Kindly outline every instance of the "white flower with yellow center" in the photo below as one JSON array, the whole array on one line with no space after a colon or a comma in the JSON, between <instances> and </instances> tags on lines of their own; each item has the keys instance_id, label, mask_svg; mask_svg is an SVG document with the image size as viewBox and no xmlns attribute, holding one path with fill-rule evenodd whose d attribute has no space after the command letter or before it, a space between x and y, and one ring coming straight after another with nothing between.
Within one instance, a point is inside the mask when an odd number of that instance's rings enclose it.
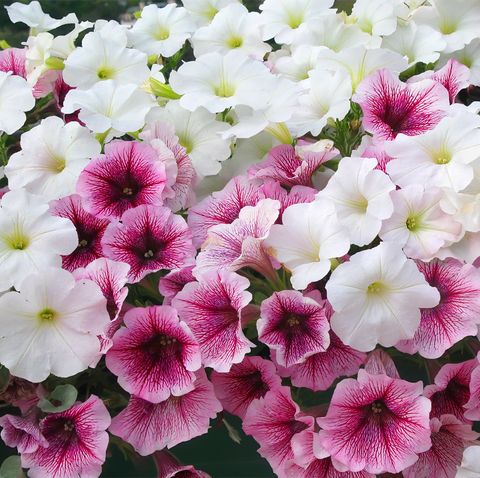
<instances>
[{"instance_id":1,"label":"white flower with yellow center","mask_svg":"<svg viewBox=\"0 0 480 478\"><path fill-rule=\"evenodd\" d=\"M359 252L352 256L349 261L339 265L333 272L326 286L328 300L332 306L334 311L331 321L332 330L338 335L343 342L357 350L366 352L374 349L377 344L387 347L393 346L402 339L409 339L413 337L420 323L420 309L434 307L439 303L440 295L437 289L429 285L413 260L408 259L397 244L383 243L375 248Z\"/></svg>"},{"instance_id":2,"label":"white flower with yellow center","mask_svg":"<svg viewBox=\"0 0 480 478\"><path fill-rule=\"evenodd\" d=\"M19 286L19 292L8 292L0 297L0 363L9 369L12 375L37 383L46 379L51 373L60 377L69 377L84 370L100 356L100 340L96 337L103 333L110 321L106 306L106 301L98 285L92 281L84 279L76 282L71 273L59 268L47 268L27 276Z\"/></svg>"},{"instance_id":3,"label":"white flower with yellow center","mask_svg":"<svg viewBox=\"0 0 480 478\"><path fill-rule=\"evenodd\" d=\"M239 3L239 0L183 0L183 6L195 20L199 26L208 25L215 17L220 10L231 4Z\"/></svg>"},{"instance_id":4,"label":"white flower with yellow center","mask_svg":"<svg viewBox=\"0 0 480 478\"><path fill-rule=\"evenodd\" d=\"M4 132L8 134L12 134L24 125L26 118L25 112L30 110L35 106L35 101L31 88L23 77L0 71L0 133Z\"/></svg>"}]
</instances>

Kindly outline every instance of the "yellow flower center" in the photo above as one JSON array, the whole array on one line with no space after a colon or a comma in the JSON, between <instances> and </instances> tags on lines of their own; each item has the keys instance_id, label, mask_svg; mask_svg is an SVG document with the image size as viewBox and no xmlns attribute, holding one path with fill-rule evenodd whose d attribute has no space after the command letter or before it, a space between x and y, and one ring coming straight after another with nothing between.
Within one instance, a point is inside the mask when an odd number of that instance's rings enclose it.
<instances>
[{"instance_id":1,"label":"yellow flower center","mask_svg":"<svg viewBox=\"0 0 480 478\"><path fill-rule=\"evenodd\" d=\"M379 294L383 291L385 290L385 285L378 281L374 281L376 282L373 282L368 286L367 291L370 294L378 295Z\"/></svg>"},{"instance_id":2,"label":"yellow flower center","mask_svg":"<svg viewBox=\"0 0 480 478\"><path fill-rule=\"evenodd\" d=\"M55 311L49 308L46 308L39 312L38 315L39 320L43 323L47 322L51 322L55 319L56 315L57 315Z\"/></svg>"},{"instance_id":3,"label":"yellow flower center","mask_svg":"<svg viewBox=\"0 0 480 478\"><path fill-rule=\"evenodd\" d=\"M229 47L233 49L241 47L243 44L243 40L241 37L235 36L231 36L227 41L228 48Z\"/></svg>"},{"instance_id":4,"label":"yellow flower center","mask_svg":"<svg viewBox=\"0 0 480 478\"><path fill-rule=\"evenodd\" d=\"M168 28L164 26L160 26L156 31L154 35L154 38L158 41L163 41L169 38L170 34L170 32Z\"/></svg>"},{"instance_id":5,"label":"yellow flower center","mask_svg":"<svg viewBox=\"0 0 480 478\"><path fill-rule=\"evenodd\" d=\"M105 66L103 66L97 70L97 75L99 79L103 80L112 79L114 76L115 70L112 68Z\"/></svg>"}]
</instances>

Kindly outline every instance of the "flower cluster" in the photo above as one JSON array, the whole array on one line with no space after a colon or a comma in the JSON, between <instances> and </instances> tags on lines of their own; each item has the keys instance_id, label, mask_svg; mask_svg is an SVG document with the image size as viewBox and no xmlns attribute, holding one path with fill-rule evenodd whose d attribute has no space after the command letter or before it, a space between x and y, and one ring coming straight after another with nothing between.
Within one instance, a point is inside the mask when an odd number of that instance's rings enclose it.
<instances>
[{"instance_id":1,"label":"flower cluster","mask_svg":"<svg viewBox=\"0 0 480 478\"><path fill-rule=\"evenodd\" d=\"M388 474L410 478L480 478L480 444L477 423L480 419L480 197L480 102L480 3L476 0L356 0L348 12L335 9L333 0L265 0L252 12L238 0L184 0L182 5L146 5L131 26L104 20L85 23L72 14L58 20L45 13L37 1L6 6L11 21L27 24L31 32L21 48L5 47L0 54L0 397L8 411L0 418L1 438L20 455L13 464L33 478L99 478L109 447L118 447L126 454L152 455L160 478L208 478L209 474L179 462L169 450L208 431L213 421L234 436L239 433L228 420L234 415L279 478L371 478Z\"/></svg>"}]
</instances>

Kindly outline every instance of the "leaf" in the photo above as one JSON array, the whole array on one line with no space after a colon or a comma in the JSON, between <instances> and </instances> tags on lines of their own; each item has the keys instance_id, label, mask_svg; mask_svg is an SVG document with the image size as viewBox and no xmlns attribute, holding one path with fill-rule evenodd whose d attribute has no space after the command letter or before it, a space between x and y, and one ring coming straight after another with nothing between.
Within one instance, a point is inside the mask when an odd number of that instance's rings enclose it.
<instances>
[{"instance_id":1,"label":"leaf","mask_svg":"<svg viewBox=\"0 0 480 478\"><path fill-rule=\"evenodd\" d=\"M237 429L232 426L225 418L222 419L223 423L227 429L228 435L231 439L233 441L238 444L242 443L241 442L241 438L240 434L237 430Z\"/></svg>"},{"instance_id":2,"label":"leaf","mask_svg":"<svg viewBox=\"0 0 480 478\"><path fill-rule=\"evenodd\" d=\"M62 412L70 408L75 402L77 398L78 393L76 389L73 385L69 384L57 386L51 394L46 398L40 400L38 406L41 410L47 413L55 413Z\"/></svg>"},{"instance_id":3,"label":"leaf","mask_svg":"<svg viewBox=\"0 0 480 478\"><path fill-rule=\"evenodd\" d=\"M21 461L20 456L13 455L5 459L2 464L0 468L0 478L25 478L24 474L21 467Z\"/></svg>"},{"instance_id":4,"label":"leaf","mask_svg":"<svg viewBox=\"0 0 480 478\"><path fill-rule=\"evenodd\" d=\"M1 392L5 391L8 386L10 379L10 374L7 368L3 366L0 365L0 392Z\"/></svg>"}]
</instances>

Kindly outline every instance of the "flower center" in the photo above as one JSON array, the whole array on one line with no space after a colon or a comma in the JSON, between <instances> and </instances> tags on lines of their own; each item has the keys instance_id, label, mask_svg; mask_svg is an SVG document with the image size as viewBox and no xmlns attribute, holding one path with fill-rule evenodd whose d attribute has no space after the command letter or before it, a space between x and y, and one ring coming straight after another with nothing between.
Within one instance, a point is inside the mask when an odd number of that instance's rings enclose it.
<instances>
[{"instance_id":1,"label":"flower center","mask_svg":"<svg viewBox=\"0 0 480 478\"><path fill-rule=\"evenodd\" d=\"M159 26L154 35L154 38L158 41L163 41L169 38L170 34L170 32L168 28L164 26Z\"/></svg>"},{"instance_id":2,"label":"flower center","mask_svg":"<svg viewBox=\"0 0 480 478\"><path fill-rule=\"evenodd\" d=\"M55 311L49 308L44 309L38 313L38 317L41 322L51 322L55 319L56 315L57 315Z\"/></svg>"},{"instance_id":3,"label":"flower center","mask_svg":"<svg viewBox=\"0 0 480 478\"><path fill-rule=\"evenodd\" d=\"M97 70L97 74L98 78L102 80L111 79L114 77L114 73L115 73L114 69L113 69L109 67L105 66L103 67L102 67Z\"/></svg>"},{"instance_id":4,"label":"flower center","mask_svg":"<svg viewBox=\"0 0 480 478\"><path fill-rule=\"evenodd\" d=\"M289 327L295 327L299 325L300 325L300 319L297 315L293 314L289 314L287 317L286 322Z\"/></svg>"},{"instance_id":5,"label":"flower center","mask_svg":"<svg viewBox=\"0 0 480 478\"><path fill-rule=\"evenodd\" d=\"M74 430L75 429L75 425L74 424L71 420L67 420L63 425L64 431L66 431L70 432Z\"/></svg>"},{"instance_id":6,"label":"flower center","mask_svg":"<svg viewBox=\"0 0 480 478\"><path fill-rule=\"evenodd\" d=\"M406 220L405 224L406 224L407 229L412 232L418 231L420 228L421 223L420 222L420 217L418 216L409 216Z\"/></svg>"},{"instance_id":7,"label":"flower center","mask_svg":"<svg viewBox=\"0 0 480 478\"><path fill-rule=\"evenodd\" d=\"M185 135L179 135L179 144L185 148L187 154L190 154L193 149L194 145L192 140L188 137Z\"/></svg>"},{"instance_id":8,"label":"flower center","mask_svg":"<svg viewBox=\"0 0 480 478\"><path fill-rule=\"evenodd\" d=\"M173 355L177 353L179 344L176 338L161 333L154 336L142 345L143 350L150 355L155 356L160 356L165 357L169 355Z\"/></svg>"},{"instance_id":9,"label":"flower center","mask_svg":"<svg viewBox=\"0 0 480 478\"><path fill-rule=\"evenodd\" d=\"M52 159L52 170L59 173L63 171L65 169L66 163L65 159L62 157L54 156Z\"/></svg>"},{"instance_id":10,"label":"flower center","mask_svg":"<svg viewBox=\"0 0 480 478\"><path fill-rule=\"evenodd\" d=\"M228 39L227 44L229 47L233 49L241 47L243 43L243 39L241 37L235 36L233 36Z\"/></svg>"},{"instance_id":11,"label":"flower center","mask_svg":"<svg viewBox=\"0 0 480 478\"><path fill-rule=\"evenodd\" d=\"M383 412L385 407L383 402L381 401L376 401L372 403L371 408L372 412L376 415L377 415Z\"/></svg>"},{"instance_id":12,"label":"flower center","mask_svg":"<svg viewBox=\"0 0 480 478\"><path fill-rule=\"evenodd\" d=\"M440 24L440 29L441 33L446 35L451 34L455 32L457 28L457 26L454 22L450 22L446 19L443 19L443 21L441 25Z\"/></svg>"},{"instance_id":13,"label":"flower center","mask_svg":"<svg viewBox=\"0 0 480 478\"><path fill-rule=\"evenodd\" d=\"M22 231L18 230L15 230L15 231L11 236L7 237L5 241L10 248L16 250L24 250L28 247L29 243L29 239L24 235Z\"/></svg>"},{"instance_id":14,"label":"flower center","mask_svg":"<svg viewBox=\"0 0 480 478\"><path fill-rule=\"evenodd\" d=\"M152 258L154 256L154 252L150 249L148 250L144 253L144 257L148 259Z\"/></svg>"},{"instance_id":15,"label":"flower center","mask_svg":"<svg viewBox=\"0 0 480 478\"><path fill-rule=\"evenodd\" d=\"M451 154L446 151L441 151L435 155L434 160L435 163L441 165L448 164L451 160L452 159Z\"/></svg>"},{"instance_id":16,"label":"flower center","mask_svg":"<svg viewBox=\"0 0 480 478\"><path fill-rule=\"evenodd\" d=\"M215 86L214 91L216 96L225 98L232 97L235 93L235 89L228 81L223 78L221 82L218 86Z\"/></svg>"},{"instance_id":17,"label":"flower center","mask_svg":"<svg viewBox=\"0 0 480 478\"><path fill-rule=\"evenodd\" d=\"M79 247L86 247L88 245L88 241L85 239L83 239L79 241Z\"/></svg>"},{"instance_id":18,"label":"flower center","mask_svg":"<svg viewBox=\"0 0 480 478\"><path fill-rule=\"evenodd\" d=\"M385 285L378 281L374 281L376 282L373 282L368 286L367 291L369 294L373 294L377 295L381 293L381 292L385 290Z\"/></svg>"},{"instance_id":19,"label":"flower center","mask_svg":"<svg viewBox=\"0 0 480 478\"><path fill-rule=\"evenodd\" d=\"M124 195L131 196L133 193L133 189L129 187L124 187L122 191Z\"/></svg>"},{"instance_id":20,"label":"flower center","mask_svg":"<svg viewBox=\"0 0 480 478\"><path fill-rule=\"evenodd\" d=\"M288 12L288 21L287 19L288 24L292 29L296 29L302 24L303 20L303 16L302 12Z\"/></svg>"}]
</instances>

